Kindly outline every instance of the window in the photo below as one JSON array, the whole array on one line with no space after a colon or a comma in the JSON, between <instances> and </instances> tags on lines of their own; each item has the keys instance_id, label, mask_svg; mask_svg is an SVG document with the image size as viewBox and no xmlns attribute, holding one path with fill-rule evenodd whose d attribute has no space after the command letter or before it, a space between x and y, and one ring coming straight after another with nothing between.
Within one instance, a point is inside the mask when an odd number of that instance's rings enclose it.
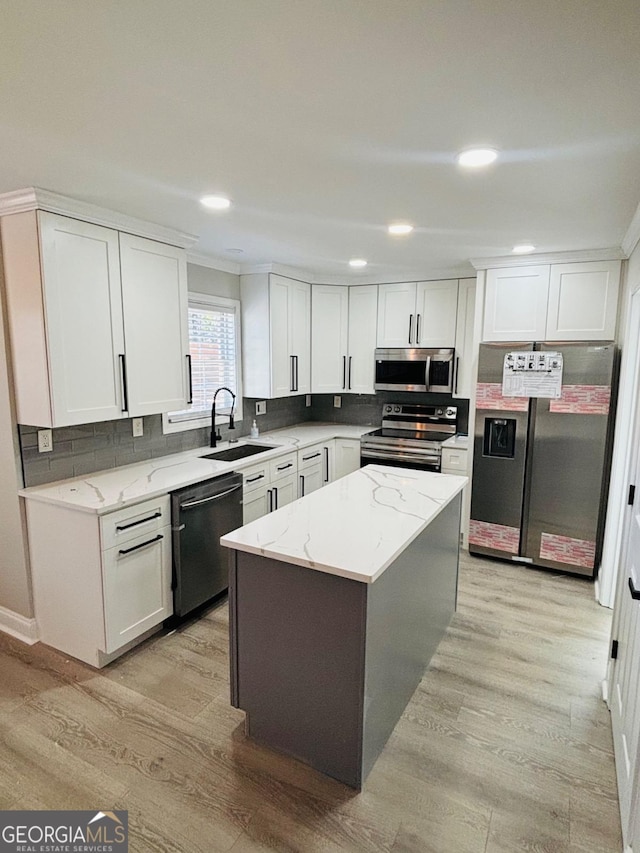
<instances>
[{"instance_id":1,"label":"window","mask_svg":"<svg viewBox=\"0 0 640 853\"><path fill-rule=\"evenodd\" d=\"M163 414L163 432L167 433L199 428L210 424L211 407L215 391L222 386L230 388L236 395L234 414L237 420L242 420L242 398L240 356L240 304L235 300L201 294L191 293L189 299L188 318L192 382L192 403L186 410ZM229 415L232 399L227 393L221 392L216 400L216 414ZM221 417L218 422L226 422L228 417Z\"/></svg>"}]
</instances>

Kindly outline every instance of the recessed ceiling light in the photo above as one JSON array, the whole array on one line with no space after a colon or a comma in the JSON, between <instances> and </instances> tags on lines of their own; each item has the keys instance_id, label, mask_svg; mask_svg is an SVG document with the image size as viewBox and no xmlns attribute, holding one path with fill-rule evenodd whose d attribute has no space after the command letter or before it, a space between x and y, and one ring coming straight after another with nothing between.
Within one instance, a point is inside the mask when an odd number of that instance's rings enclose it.
<instances>
[{"instance_id":1,"label":"recessed ceiling light","mask_svg":"<svg viewBox=\"0 0 640 853\"><path fill-rule=\"evenodd\" d=\"M220 195L207 195L200 198L200 202L204 206L211 209L221 210L228 209L232 203L227 197Z\"/></svg>"},{"instance_id":2,"label":"recessed ceiling light","mask_svg":"<svg viewBox=\"0 0 640 853\"><path fill-rule=\"evenodd\" d=\"M526 254L534 252L536 248L533 244L520 244L513 247L512 253L517 254Z\"/></svg>"},{"instance_id":3,"label":"recessed ceiling light","mask_svg":"<svg viewBox=\"0 0 640 853\"><path fill-rule=\"evenodd\" d=\"M414 226L410 224L406 223L393 223L388 226L388 233L394 235L406 235L410 233L414 230Z\"/></svg>"},{"instance_id":4,"label":"recessed ceiling light","mask_svg":"<svg viewBox=\"0 0 640 853\"><path fill-rule=\"evenodd\" d=\"M349 261L349 265L354 268L361 268L367 266L367 260L359 258L354 258Z\"/></svg>"},{"instance_id":5,"label":"recessed ceiling light","mask_svg":"<svg viewBox=\"0 0 640 853\"><path fill-rule=\"evenodd\" d=\"M497 150L489 148L474 148L461 152L458 156L457 161L459 165L472 168L485 166L494 162L498 156Z\"/></svg>"}]
</instances>

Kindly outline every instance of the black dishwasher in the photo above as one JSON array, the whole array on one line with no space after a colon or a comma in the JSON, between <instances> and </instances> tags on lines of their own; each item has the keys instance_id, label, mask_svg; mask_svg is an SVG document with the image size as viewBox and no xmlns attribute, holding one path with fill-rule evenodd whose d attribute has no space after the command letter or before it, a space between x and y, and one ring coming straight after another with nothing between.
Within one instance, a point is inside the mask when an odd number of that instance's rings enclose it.
<instances>
[{"instance_id":1,"label":"black dishwasher","mask_svg":"<svg viewBox=\"0 0 640 853\"><path fill-rule=\"evenodd\" d=\"M242 495L243 479L241 473L232 473L200 482L171 493L174 606L174 616L183 617L208 600L227 589L228 585L228 550L220 545L221 536L242 526Z\"/></svg>"}]
</instances>

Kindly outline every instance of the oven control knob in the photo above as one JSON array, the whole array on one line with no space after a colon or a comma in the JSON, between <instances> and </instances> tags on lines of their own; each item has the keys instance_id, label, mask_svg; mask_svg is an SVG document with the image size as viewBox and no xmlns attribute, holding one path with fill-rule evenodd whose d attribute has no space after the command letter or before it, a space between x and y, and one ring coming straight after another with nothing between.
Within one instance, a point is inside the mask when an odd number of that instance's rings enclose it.
<instances>
[{"instance_id":1,"label":"oven control knob","mask_svg":"<svg viewBox=\"0 0 640 853\"><path fill-rule=\"evenodd\" d=\"M384 412L387 413L391 413L392 411L392 406L390 405L385 405L384 408Z\"/></svg>"},{"instance_id":2,"label":"oven control knob","mask_svg":"<svg viewBox=\"0 0 640 853\"><path fill-rule=\"evenodd\" d=\"M394 406L394 410L393 408L394 413L400 413L401 409L400 406Z\"/></svg>"},{"instance_id":3,"label":"oven control knob","mask_svg":"<svg viewBox=\"0 0 640 853\"><path fill-rule=\"evenodd\" d=\"M446 411L446 416L449 417L455 417L456 413L456 410L453 408L448 408Z\"/></svg>"}]
</instances>

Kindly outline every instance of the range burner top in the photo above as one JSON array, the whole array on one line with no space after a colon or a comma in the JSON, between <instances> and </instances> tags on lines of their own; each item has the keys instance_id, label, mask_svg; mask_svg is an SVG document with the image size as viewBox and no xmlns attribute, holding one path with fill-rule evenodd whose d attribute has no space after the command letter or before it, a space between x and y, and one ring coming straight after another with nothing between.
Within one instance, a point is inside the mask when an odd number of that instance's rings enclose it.
<instances>
[{"instance_id":1,"label":"range burner top","mask_svg":"<svg viewBox=\"0 0 640 853\"><path fill-rule=\"evenodd\" d=\"M375 463L440 471L442 442L456 434L457 408L444 406L429 406L417 404L384 404L381 428L363 435L361 439L361 460L365 465L369 462Z\"/></svg>"}]
</instances>

